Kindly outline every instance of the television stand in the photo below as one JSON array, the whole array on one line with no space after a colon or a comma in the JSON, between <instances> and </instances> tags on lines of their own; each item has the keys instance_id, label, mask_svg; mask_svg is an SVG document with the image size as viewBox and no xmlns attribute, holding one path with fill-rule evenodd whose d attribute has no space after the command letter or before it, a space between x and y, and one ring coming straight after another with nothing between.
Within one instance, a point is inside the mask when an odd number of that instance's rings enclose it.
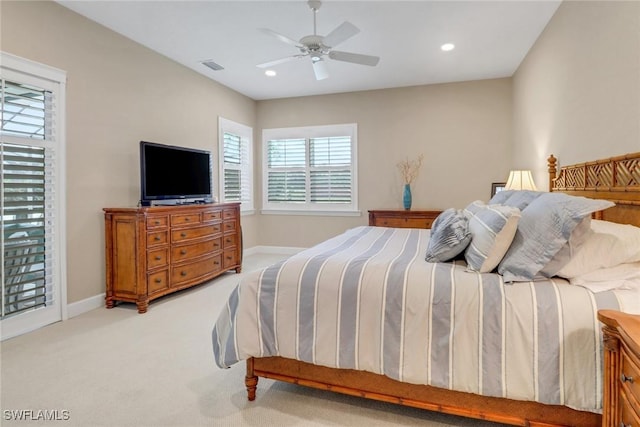
<instances>
[{"instance_id":1,"label":"television stand","mask_svg":"<svg viewBox=\"0 0 640 427\"><path fill-rule=\"evenodd\" d=\"M106 308L113 308L117 301L136 303L139 314L147 311L149 302L168 294L206 282L230 270L241 273L242 253L242 240L240 218L240 203L173 205L133 208L105 208L106 282Z\"/></svg>"}]
</instances>

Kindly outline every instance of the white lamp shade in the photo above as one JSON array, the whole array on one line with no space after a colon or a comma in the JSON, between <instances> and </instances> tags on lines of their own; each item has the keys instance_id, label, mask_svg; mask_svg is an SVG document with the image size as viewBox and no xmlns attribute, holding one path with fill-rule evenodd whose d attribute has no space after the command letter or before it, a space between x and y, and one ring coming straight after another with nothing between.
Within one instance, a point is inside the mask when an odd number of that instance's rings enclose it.
<instances>
[{"instance_id":1,"label":"white lamp shade","mask_svg":"<svg viewBox=\"0 0 640 427\"><path fill-rule=\"evenodd\" d=\"M532 175L530 170L511 170L504 190L531 190L536 191L537 189L533 180Z\"/></svg>"}]
</instances>

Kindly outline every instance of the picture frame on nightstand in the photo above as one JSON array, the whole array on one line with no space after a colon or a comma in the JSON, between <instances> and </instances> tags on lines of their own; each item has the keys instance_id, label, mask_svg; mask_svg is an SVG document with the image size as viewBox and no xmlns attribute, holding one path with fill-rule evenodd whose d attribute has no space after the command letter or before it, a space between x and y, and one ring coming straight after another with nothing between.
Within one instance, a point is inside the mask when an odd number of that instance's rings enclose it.
<instances>
[{"instance_id":1,"label":"picture frame on nightstand","mask_svg":"<svg viewBox=\"0 0 640 427\"><path fill-rule=\"evenodd\" d=\"M495 196L498 192L502 191L505 189L506 183L504 182L496 182L491 184L491 197Z\"/></svg>"}]
</instances>

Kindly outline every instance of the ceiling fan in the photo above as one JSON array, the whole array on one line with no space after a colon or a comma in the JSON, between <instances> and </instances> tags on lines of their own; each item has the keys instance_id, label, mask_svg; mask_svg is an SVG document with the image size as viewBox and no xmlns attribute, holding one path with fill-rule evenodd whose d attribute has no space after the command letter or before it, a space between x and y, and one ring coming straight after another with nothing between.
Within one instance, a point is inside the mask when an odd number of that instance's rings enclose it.
<instances>
[{"instance_id":1,"label":"ceiling fan","mask_svg":"<svg viewBox=\"0 0 640 427\"><path fill-rule=\"evenodd\" d=\"M329 77L324 58L325 57L335 60L348 62L362 65L375 66L378 64L380 57L333 50L332 48L345 41L361 31L352 24L346 21L344 22L324 37L316 34L316 14L321 5L321 0L308 0L307 4L313 12L313 35L306 36L297 41L269 29L262 29L262 31L274 37L283 42L294 46L299 49L300 53L295 55L257 65L260 68L267 68L297 59L310 57L316 79L320 81Z\"/></svg>"}]
</instances>

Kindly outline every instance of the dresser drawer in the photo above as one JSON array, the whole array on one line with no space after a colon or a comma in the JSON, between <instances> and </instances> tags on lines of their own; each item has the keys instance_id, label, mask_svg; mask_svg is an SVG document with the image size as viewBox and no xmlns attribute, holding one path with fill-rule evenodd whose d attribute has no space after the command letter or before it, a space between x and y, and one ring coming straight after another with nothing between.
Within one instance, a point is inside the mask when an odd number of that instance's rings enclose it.
<instances>
[{"instance_id":1,"label":"dresser drawer","mask_svg":"<svg viewBox=\"0 0 640 427\"><path fill-rule=\"evenodd\" d=\"M215 271L219 271L222 267L222 255L218 254L195 262L182 264L183 265L171 267L171 282L173 287L181 286L182 283L197 279L202 276L209 275Z\"/></svg>"},{"instance_id":2,"label":"dresser drawer","mask_svg":"<svg viewBox=\"0 0 640 427\"><path fill-rule=\"evenodd\" d=\"M387 218L384 217L376 219L376 226L380 226L396 228L431 228L434 219L430 218Z\"/></svg>"},{"instance_id":3,"label":"dresser drawer","mask_svg":"<svg viewBox=\"0 0 640 427\"><path fill-rule=\"evenodd\" d=\"M222 211L220 210L213 210L211 211L207 211L203 212L202 216L202 220L203 222L207 222L218 221L222 219Z\"/></svg>"},{"instance_id":4,"label":"dresser drawer","mask_svg":"<svg viewBox=\"0 0 640 427\"><path fill-rule=\"evenodd\" d=\"M147 258L147 269L153 269L159 267L166 266L168 263L168 248L162 248L160 249L152 250L148 251Z\"/></svg>"},{"instance_id":5,"label":"dresser drawer","mask_svg":"<svg viewBox=\"0 0 640 427\"><path fill-rule=\"evenodd\" d=\"M169 288L168 270L163 270L158 272L152 273L147 276L147 285L148 293L152 294Z\"/></svg>"},{"instance_id":6,"label":"dresser drawer","mask_svg":"<svg viewBox=\"0 0 640 427\"><path fill-rule=\"evenodd\" d=\"M213 224L204 226L189 228L185 228L177 230L172 230L171 235L171 239L173 243L177 243L203 237L208 236L215 233L217 227L219 230L219 224Z\"/></svg>"},{"instance_id":7,"label":"dresser drawer","mask_svg":"<svg viewBox=\"0 0 640 427\"><path fill-rule=\"evenodd\" d=\"M633 427L640 427L640 416L636 411L640 410L637 402L633 403L629 402L632 398L627 397L626 393L621 393L620 398L620 420L616 424L616 426Z\"/></svg>"},{"instance_id":8,"label":"dresser drawer","mask_svg":"<svg viewBox=\"0 0 640 427\"><path fill-rule=\"evenodd\" d=\"M216 238L218 239L209 240L202 242L181 246L173 247L171 251L172 262L179 262L214 252L221 249L221 238Z\"/></svg>"},{"instance_id":9,"label":"dresser drawer","mask_svg":"<svg viewBox=\"0 0 640 427\"><path fill-rule=\"evenodd\" d=\"M147 229L162 228L166 228L168 225L168 218L165 214L165 216L152 216L148 217L146 221L146 225Z\"/></svg>"},{"instance_id":10,"label":"dresser drawer","mask_svg":"<svg viewBox=\"0 0 640 427\"><path fill-rule=\"evenodd\" d=\"M223 219L234 219L237 217L237 213L236 209L224 209L223 212Z\"/></svg>"},{"instance_id":11,"label":"dresser drawer","mask_svg":"<svg viewBox=\"0 0 640 427\"><path fill-rule=\"evenodd\" d=\"M231 249L233 250L225 250L223 254L223 268L228 268L233 266L237 264L236 249Z\"/></svg>"},{"instance_id":12,"label":"dresser drawer","mask_svg":"<svg viewBox=\"0 0 640 427\"><path fill-rule=\"evenodd\" d=\"M171 226L177 226L191 224L200 224L200 215L196 213L191 214L183 214L171 215Z\"/></svg>"},{"instance_id":13,"label":"dresser drawer","mask_svg":"<svg viewBox=\"0 0 640 427\"><path fill-rule=\"evenodd\" d=\"M164 230L164 231L147 232L147 246L150 247L167 244L168 242L168 231Z\"/></svg>"},{"instance_id":14,"label":"dresser drawer","mask_svg":"<svg viewBox=\"0 0 640 427\"><path fill-rule=\"evenodd\" d=\"M226 249L231 247L235 247L237 244L237 237L234 233L229 235L225 235L223 239L224 243L223 242L223 247Z\"/></svg>"},{"instance_id":15,"label":"dresser drawer","mask_svg":"<svg viewBox=\"0 0 640 427\"><path fill-rule=\"evenodd\" d=\"M236 224L235 220L231 221L224 221L223 224L223 228L224 232L231 232L236 230Z\"/></svg>"},{"instance_id":16,"label":"dresser drawer","mask_svg":"<svg viewBox=\"0 0 640 427\"><path fill-rule=\"evenodd\" d=\"M622 372L620 380L622 382L624 390L628 390L628 393L634 397L635 401L640 402L640 369L634 362L623 347L622 356L622 363L621 372Z\"/></svg>"}]
</instances>

